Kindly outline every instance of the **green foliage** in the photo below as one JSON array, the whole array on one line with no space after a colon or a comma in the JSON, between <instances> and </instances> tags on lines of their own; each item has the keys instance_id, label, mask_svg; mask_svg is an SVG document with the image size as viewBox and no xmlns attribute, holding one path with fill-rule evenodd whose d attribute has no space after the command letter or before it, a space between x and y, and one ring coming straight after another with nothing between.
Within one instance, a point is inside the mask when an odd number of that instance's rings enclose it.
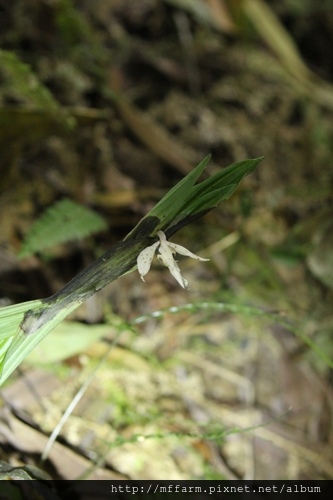
<instances>
[{"instance_id":1,"label":"green foliage","mask_svg":"<svg viewBox=\"0 0 333 500\"><path fill-rule=\"evenodd\" d=\"M234 192L243 178L247 175L254 171L256 167L263 157L242 161L233 164L221 170L222 171L197 184L190 190L188 195L183 198L184 202L181 210L172 222L171 227L173 227L189 217L193 219L196 214L201 214L205 213L230 197ZM206 157L199 166L206 161L211 157Z\"/></svg>"},{"instance_id":2,"label":"green foliage","mask_svg":"<svg viewBox=\"0 0 333 500\"><path fill-rule=\"evenodd\" d=\"M254 170L261 158L253 159L234 164L196 185L209 160L209 155L191 172L167 193L162 199L137 225L127 236L75 277L61 290L49 298L24 304L19 309L15 307L0 309L0 331L5 327L13 336L5 335L0 343L0 368L2 372L2 383L36 346L72 311L99 290L119 277L135 269L138 255L154 241L159 230L172 234L193 220L203 215L232 194L243 177ZM73 207L66 200L56 207L39 223L39 228L34 230L35 236L31 240L29 251L45 242L45 245L66 240L68 236L82 236L87 227L87 214L82 215L82 207L75 207L77 216L73 217ZM54 233L58 233L59 240L55 241ZM93 228L97 229L94 221ZM82 230L78 232L80 225ZM69 226L64 227L68 222Z\"/></svg>"},{"instance_id":3,"label":"green foliage","mask_svg":"<svg viewBox=\"0 0 333 500\"><path fill-rule=\"evenodd\" d=\"M156 235L158 230L166 231L170 234L214 208L220 203L230 197L236 189L238 185L244 177L254 171L256 167L263 157L241 161L233 164L201 182L197 183L197 181L203 172L211 157L209 154L199 165L167 193L145 217L141 222L153 217L158 218L159 222L155 227L151 235ZM140 224L127 236L133 235Z\"/></svg>"},{"instance_id":4,"label":"green foliage","mask_svg":"<svg viewBox=\"0 0 333 500\"><path fill-rule=\"evenodd\" d=\"M14 53L0 50L0 147L1 151L0 162L0 170L2 174L1 183L1 190L5 189L9 182L14 180L16 175L16 160L22 146L29 143L34 143L52 134L67 133L75 127L76 121L66 109L62 108L50 92L37 77L28 65L24 64Z\"/></svg>"},{"instance_id":5,"label":"green foliage","mask_svg":"<svg viewBox=\"0 0 333 500\"><path fill-rule=\"evenodd\" d=\"M56 19L56 23L65 47L70 47L83 41L87 38L87 34L90 30L88 24L84 22L80 15L79 11L75 9L73 5L71 0L61 0L58 4Z\"/></svg>"},{"instance_id":6,"label":"green foliage","mask_svg":"<svg viewBox=\"0 0 333 500\"><path fill-rule=\"evenodd\" d=\"M25 313L29 310L37 309L42 304L41 300L36 300L34 301L30 301L1 308L0 309L1 324L0 335L0 360L1 356L2 340L7 339L13 336L17 333L18 325L23 318Z\"/></svg>"},{"instance_id":7,"label":"green foliage","mask_svg":"<svg viewBox=\"0 0 333 500\"><path fill-rule=\"evenodd\" d=\"M33 224L29 232L26 236L21 249L18 255L19 258L24 258L30 256L35 253L59 244L77 239L81 239L99 231L107 229L107 222L98 214L92 210L68 199L63 199L45 211L41 217Z\"/></svg>"},{"instance_id":8,"label":"green foliage","mask_svg":"<svg viewBox=\"0 0 333 500\"><path fill-rule=\"evenodd\" d=\"M170 222L177 216L189 197L197 180L203 172L210 159L210 154L191 172L167 193L146 216L143 220L144 220L150 217L157 217L159 220L159 224L155 229L153 234L156 234L158 230L162 229L165 230Z\"/></svg>"},{"instance_id":9,"label":"green foliage","mask_svg":"<svg viewBox=\"0 0 333 500\"><path fill-rule=\"evenodd\" d=\"M15 101L22 105L24 105L34 109L38 109L55 113L59 110L59 105L47 88L40 82L29 66L21 61L14 53L2 50L0 51L1 100Z\"/></svg>"},{"instance_id":10,"label":"green foliage","mask_svg":"<svg viewBox=\"0 0 333 500\"><path fill-rule=\"evenodd\" d=\"M75 120L57 101L48 89L38 78L29 66L21 61L14 53L0 49L0 141L8 146L7 140L18 140L25 143L30 139L34 139L47 136L51 133L56 133L64 129L72 129L75 125Z\"/></svg>"},{"instance_id":11,"label":"green foliage","mask_svg":"<svg viewBox=\"0 0 333 500\"><path fill-rule=\"evenodd\" d=\"M31 353L28 358L28 362L32 364L53 364L83 352L87 350L89 346L106 336L110 333L110 324L86 324L74 321L64 321L58 325L54 331L52 336L48 336L43 343L39 344Z\"/></svg>"}]
</instances>

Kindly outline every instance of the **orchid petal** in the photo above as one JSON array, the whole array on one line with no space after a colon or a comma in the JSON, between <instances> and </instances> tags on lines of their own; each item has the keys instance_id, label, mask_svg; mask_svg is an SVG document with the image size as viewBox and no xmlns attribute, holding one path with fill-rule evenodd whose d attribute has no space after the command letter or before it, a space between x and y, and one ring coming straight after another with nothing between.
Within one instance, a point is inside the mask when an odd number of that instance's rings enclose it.
<instances>
[{"instance_id":1,"label":"orchid petal","mask_svg":"<svg viewBox=\"0 0 333 500\"><path fill-rule=\"evenodd\" d=\"M142 280L145 282L144 277L148 272L150 269L151 265L155 252L157 248L160 244L160 241L157 242L141 251L137 259L137 265L138 271Z\"/></svg>"},{"instance_id":2,"label":"orchid petal","mask_svg":"<svg viewBox=\"0 0 333 500\"><path fill-rule=\"evenodd\" d=\"M162 242L159 249L159 253L158 257L161 262L167 267L172 275L183 288L186 288L188 283L182 276L179 268L177 263L174 258L172 250L169 246L169 243Z\"/></svg>"},{"instance_id":3,"label":"orchid petal","mask_svg":"<svg viewBox=\"0 0 333 500\"><path fill-rule=\"evenodd\" d=\"M174 258L174 254L179 253L179 254L203 261L207 261L210 259L203 258L194 254L182 246L167 241L165 233L160 230L156 232L160 240L142 251L140 253L137 260L137 266L142 280L144 281L144 277L149 271L155 251L159 247L157 256L161 263L168 268L172 275L183 288L187 288L188 283L186 279L182 277L177 261Z\"/></svg>"},{"instance_id":4,"label":"orchid petal","mask_svg":"<svg viewBox=\"0 0 333 500\"><path fill-rule=\"evenodd\" d=\"M174 251L179 254L182 255L190 257L194 259L197 259L201 261L209 261L210 259L203 258L195 254L194 254L184 247L180 245L174 243L168 242L168 246Z\"/></svg>"}]
</instances>

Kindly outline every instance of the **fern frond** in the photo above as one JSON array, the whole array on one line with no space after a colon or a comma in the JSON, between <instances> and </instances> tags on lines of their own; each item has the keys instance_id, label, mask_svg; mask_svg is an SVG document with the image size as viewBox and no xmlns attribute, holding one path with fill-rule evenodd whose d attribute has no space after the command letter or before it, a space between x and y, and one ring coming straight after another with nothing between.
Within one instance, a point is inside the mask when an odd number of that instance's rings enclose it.
<instances>
[{"instance_id":1,"label":"fern frond","mask_svg":"<svg viewBox=\"0 0 333 500\"><path fill-rule=\"evenodd\" d=\"M105 219L92 210L77 203L69 199L62 199L54 205L46 210L38 220L34 223L26 236L21 249L17 256L19 258L24 258L56 245L77 239L81 239L99 231L105 230L107 226Z\"/></svg>"}]
</instances>

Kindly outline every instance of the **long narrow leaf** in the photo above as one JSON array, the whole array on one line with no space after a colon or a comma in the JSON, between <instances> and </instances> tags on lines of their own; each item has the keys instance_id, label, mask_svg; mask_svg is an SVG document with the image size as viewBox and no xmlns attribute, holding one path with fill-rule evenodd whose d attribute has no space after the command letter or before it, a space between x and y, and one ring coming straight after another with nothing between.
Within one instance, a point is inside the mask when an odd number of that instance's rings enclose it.
<instances>
[{"instance_id":1,"label":"long narrow leaf","mask_svg":"<svg viewBox=\"0 0 333 500\"><path fill-rule=\"evenodd\" d=\"M23 319L24 315L28 310L32 310L36 309L42 305L42 300L36 300L23 303L0 308L0 340L13 336L18 330L19 325Z\"/></svg>"},{"instance_id":2,"label":"long narrow leaf","mask_svg":"<svg viewBox=\"0 0 333 500\"><path fill-rule=\"evenodd\" d=\"M161 221L155 229L155 235L158 230L166 227L180 211L192 194L194 185L203 172L211 157L210 154L201 161L197 167L168 192L156 205L149 213L146 217L156 217Z\"/></svg>"}]
</instances>

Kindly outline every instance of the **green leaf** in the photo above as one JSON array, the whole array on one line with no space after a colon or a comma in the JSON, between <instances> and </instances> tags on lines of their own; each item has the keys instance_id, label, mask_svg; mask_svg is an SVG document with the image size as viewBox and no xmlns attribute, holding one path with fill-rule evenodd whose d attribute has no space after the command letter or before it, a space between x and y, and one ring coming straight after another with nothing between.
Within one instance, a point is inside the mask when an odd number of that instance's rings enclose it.
<instances>
[{"instance_id":1,"label":"green leaf","mask_svg":"<svg viewBox=\"0 0 333 500\"><path fill-rule=\"evenodd\" d=\"M43 215L34 223L26 236L20 252L18 254L18 258L24 258L33 254L39 252L56 245L77 239L81 239L96 232L107 229L107 223L101 216L92 210L76 203L68 199L63 199L45 211Z\"/></svg>"},{"instance_id":2,"label":"green leaf","mask_svg":"<svg viewBox=\"0 0 333 500\"><path fill-rule=\"evenodd\" d=\"M0 308L0 322L1 326L0 333L0 340L5 339L14 335L18 332L20 322L22 321L25 313L29 310L34 310L39 308L42 304L42 300L33 300L35 301L30 301L19 304L9 306Z\"/></svg>"},{"instance_id":3,"label":"green leaf","mask_svg":"<svg viewBox=\"0 0 333 500\"><path fill-rule=\"evenodd\" d=\"M42 364L59 362L70 357L83 352L87 350L89 346L108 334L113 327L108 324L101 324L89 325L74 321L63 321L61 324L57 325L53 332L53 334L49 336L32 351L27 358L27 362L33 364Z\"/></svg>"},{"instance_id":4,"label":"green leaf","mask_svg":"<svg viewBox=\"0 0 333 500\"><path fill-rule=\"evenodd\" d=\"M183 226L203 215L223 201L229 198L234 192L243 178L247 175L254 171L257 165L264 157L258 157L258 158L242 161L233 164L198 184L193 186L177 215L173 219L171 223L167 228L170 236L175 230L179 230Z\"/></svg>"},{"instance_id":5,"label":"green leaf","mask_svg":"<svg viewBox=\"0 0 333 500\"><path fill-rule=\"evenodd\" d=\"M169 222L172 221L186 203L192 193L194 185L206 167L212 155L208 155L200 162L198 166L183 179L174 186L156 205L147 215L143 220L149 217L157 217L160 222L154 229L153 235L155 235L159 229L165 229Z\"/></svg>"},{"instance_id":6,"label":"green leaf","mask_svg":"<svg viewBox=\"0 0 333 500\"><path fill-rule=\"evenodd\" d=\"M235 163L225 168L220 172L214 175L195 186L192 190L190 198L188 199L183 208L184 212L192 214L203 210L207 210L215 207L222 201L230 197L236 189L243 178L254 171L257 165L264 157L258 157L260 158L250 159Z\"/></svg>"},{"instance_id":7,"label":"green leaf","mask_svg":"<svg viewBox=\"0 0 333 500\"><path fill-rule=\"evenodd\" d=\"M34 334L26 334L20 326L26 316L21 313L15 317L12 314L10 330L15 332L14 336L6 339L1 343L0 351L6 346L5 353L2 353L2 358L0 362L1 384L5 381L17 367L27 356L48 334L52 330L75 309L80 305L80 302L71 302L65 307L60 308L41 325ZM34 311L38 311L44 308L42 301L34 301L33 308L29 307L27 312ZM1 316L2 312L0 309L0 324L2 327ZM25 303L31 305L31 303Z\"/></svg>"},{"instance_id":8,"label":"green leaf","mask_svg":"<svg viewBox=\"0 0 333 500\"><path fill-rule=\"evenodd\" d=\"M21 104L31 107L29 109L39 109L48 112L55 113L59 113L60 107L48 89L41 83L28 65L24 63L12 52L0 50L1 90L3 95L9 95L16 98Z\"/></svg>"}]
</instances>

